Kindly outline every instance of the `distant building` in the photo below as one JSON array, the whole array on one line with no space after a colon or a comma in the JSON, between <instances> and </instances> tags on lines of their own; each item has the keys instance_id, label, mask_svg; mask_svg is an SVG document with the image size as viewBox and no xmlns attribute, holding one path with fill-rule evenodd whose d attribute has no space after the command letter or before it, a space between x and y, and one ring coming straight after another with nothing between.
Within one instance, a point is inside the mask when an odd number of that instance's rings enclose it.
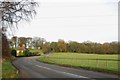
<instances>
[{"instance_id":1,"label":"distant building","mask_svg":"<svg viewBox=\"0 0 120 80\"><path fill-rule=\"evenodd\" d=\"M16 56L22 56L24 51L25 50L26 50L25 44L23 44L21 48L20 46L17 50L17 52Z\"/></svg>"}]
</instances>

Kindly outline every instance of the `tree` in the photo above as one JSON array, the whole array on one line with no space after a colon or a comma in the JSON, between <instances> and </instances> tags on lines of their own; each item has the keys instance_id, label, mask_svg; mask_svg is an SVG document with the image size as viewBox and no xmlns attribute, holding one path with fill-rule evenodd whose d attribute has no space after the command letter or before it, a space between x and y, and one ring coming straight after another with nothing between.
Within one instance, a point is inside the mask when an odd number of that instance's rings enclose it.
<instances>
[{"instance_id":1,"label":"tree","mask_svg":"<svg viewBox=\"0 0 120 80\"><path fill-rule=\"evenodd\" d=\"M69 42L67 46L67 50L70 52L80 52L80 50L79 43L74 41L69 41Z\"/></svg>"},{"instance_id":2,"label":"tree","mask_svg":"<svg viewBox=\"0 0 120 80\"><path fill-rule=\"evenodd\" d=\"M11 29L15 29L17 27L17 23L21 21L21 20L30 21L36 13L35 8L37 5L37 3L32 0L18 0L20 1L16 0L1 0L0 3L0 27L1 33L0 31L0 36L2 39L2 43L0 45L2 45L2 53L4 56L7 52L7 54L10 53L5 51L10 51L5 49L10 49L8 48L9 46L7 39L6 32L8 32L7 29L9 28L13 34L13 30Z\"/></svg>"},{"instance_id":3,"label":"tree","mask_svg":"<svg viewBox=\"0 0 120 80\"><path fill-rule=\"evenodd\" d=\"M16 48L17 46L17 36L13 36L12 39L13 47Z\"/></svg>"},{"instance_id":4,"label":"tree","mask_svg":"<svg viewBox=\"0 0 120 80\"><path fill-rule=\"evenodd\" d=\"M118 50L119 48L118 42L112 42L110 43L111 49L111 53L114 54L118 54Z\"/></svg>"},{"instance_id":5,"label":"tree","mask_svg":"<svg viewBox=\"0 0 120 80\"><path fill-rule=\"evenodd\" d=\"M51 51L50 44L49 42L45 42L42 47L42 49L43 53L47 54L48 53Z\"/></svg>"},{"instance_id":6,"label":"tree","mask_svg":"<svg viewBox=\"0 0 120 80\"><path fill-rule=\"evenodd\" d=\"M58 45L57 45L59 49L60 52L65 52L67 48L65 41L61 39L58 40Z\"/></svg>"},{"instance_id":7,"label":"tree","mask_svg":"<svg viewBox=\"0 0 120 80\"><path fill-rule=\"evenodd\" d=\"M31 37L27 37L29 38L25 38L27 39L26 44L27 49L28 48L32 48L32 38Z\"/></svg>"},{"instance_id":8,"label":"tree","mask_svg":"<svg viewBox=\"0 0 120 80\"><path fill-rule=\"evenodd\" d=\"M2 57L5 58L12 56L10 54L10 52L9 45L5 45L5 44L9 44L5 35L3 33L2 35ZM3 53L4 51L4 55Z\"/></svg>"},{"instance_id":9,"label":"tree","mask_svg":"<svg viewBox=\"0 0 120 80\"><path fill-rule=\"evenodd\" d=\"M102 48L104 52L102 53L106 54L109 54L111 49L111 45L110 47L109 43L104 43L102 46Z\"/></svg>"},{"instance_id":10,"label":"tree","mask_svg":"<svg viewBox=\"0 0 120 80\"><path fill-rule=\"evenodd\" d=\"M27 40L27 38L23 37L19 37L18 40L20 48L23 44L26 46Z\"/></svg>"},{"instance_id":11,"label":"tree","mask_svg":"<svg viewBox=\"0 0 120 80\"><path fill-rule=\"evenodd\" d=\"M13 26L15 26L19 21L23 20L30 21L36 13L35 8L37 4L37 3L32 0L18 0L20 1L16 0L4 0L0 1L0 11L1 23L2 27L9 27L12 31Z\"/></svg>"},{"instance_id":12,"label":"tree","mask_svg":"<svg viewBox=\"0 0 120 80\"><path fill-rule=\"evenodd\" d=\"M85 50L86 53L92 53L92 42L90 41L86 41L82 42L84 43L86 47Z\"/></svg>"},{"instance_id":13,"label":"tree","mask_svg":"<svg viewBox=\"0 0 120 80\"><path fill-rule=\"evenodd\" d=\"M38 49L42 49L43 43L47 41L43 38L38 37L34 37L32 43L34 47L34 48Z\"/></svg>"},{"instance_id":14,"label":"tree","mask_svg":"<svg viewBox=\"0 0 120 80\"><path fill-rule=\"evenodd\" d=\"M59 48L58 47L57 42L51 42L50 46L51 50L51 51L55 52L59 52Z\"/></svg>"},{"instance_id":15,"label":"tree","mask_svg":"<svg viewBox=\"0 0 120 80\"><path fill-rule=\"evenodd\" d=\"M92 43L91 47L92 45L92 53L101 54L103 53L102 46L102 44L98 43Z\"/></svg>"}]
</instances>

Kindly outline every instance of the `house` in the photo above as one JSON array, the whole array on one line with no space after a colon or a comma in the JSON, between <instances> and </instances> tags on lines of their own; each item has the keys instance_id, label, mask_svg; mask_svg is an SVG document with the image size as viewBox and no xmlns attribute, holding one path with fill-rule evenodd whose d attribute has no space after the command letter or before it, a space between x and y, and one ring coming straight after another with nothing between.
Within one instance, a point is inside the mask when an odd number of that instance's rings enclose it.
<instances>
[{"instance_id":1,"label":"house","mask_svg":"<svg viewBox=\"0 0 120 80\"><path fill-rule=\"evenodd\" d=\"M26 48L24 43L21 48L20 46L17 50L16 56L23 56L23 52L27 49Z\"/></svg>"}]
</instances>

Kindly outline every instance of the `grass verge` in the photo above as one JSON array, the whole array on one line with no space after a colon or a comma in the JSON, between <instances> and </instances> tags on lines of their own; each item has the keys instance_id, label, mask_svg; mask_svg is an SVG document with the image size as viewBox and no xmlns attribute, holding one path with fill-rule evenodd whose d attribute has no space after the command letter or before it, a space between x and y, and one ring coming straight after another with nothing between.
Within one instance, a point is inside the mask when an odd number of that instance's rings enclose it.
<instances>
[{"instance_id":1,"label":"grass verge","mask_svg":"<svg viewBox=\"0 0 120 80\"><path fill-rule=\"evenodd\" d=\"M18 78L18 71L12 64L11 60L5 60L2 64L2 78Z\"/></svg>"}]
</instances>

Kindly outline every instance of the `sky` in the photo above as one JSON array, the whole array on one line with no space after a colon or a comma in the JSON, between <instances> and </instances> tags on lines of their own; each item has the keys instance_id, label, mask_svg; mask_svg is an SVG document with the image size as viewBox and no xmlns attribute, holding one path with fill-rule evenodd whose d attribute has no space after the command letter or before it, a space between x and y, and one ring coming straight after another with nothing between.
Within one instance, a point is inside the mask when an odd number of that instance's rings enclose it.
<instances>
[{"instance_id":1,"label":"sky","mask_svg":"<svg viewBox=\"0 0 120 80\"><path fill-rule=\"evenodd\" d=\"M118 1L120 0L34 0L40 3L38 8L36 8L37 14L34 19L27 23L25 22L21 22L18 26L18 30L16 30L15 35L15 36L22 37L20 36L29 37L35 37L35 36L39 37L44 38L48 41L58 41L58 39L63 39L66 41L72 41L83 42L89 40L89 41L102 43L107 42L118 41Z\"/></svg>"}]
</instances>

